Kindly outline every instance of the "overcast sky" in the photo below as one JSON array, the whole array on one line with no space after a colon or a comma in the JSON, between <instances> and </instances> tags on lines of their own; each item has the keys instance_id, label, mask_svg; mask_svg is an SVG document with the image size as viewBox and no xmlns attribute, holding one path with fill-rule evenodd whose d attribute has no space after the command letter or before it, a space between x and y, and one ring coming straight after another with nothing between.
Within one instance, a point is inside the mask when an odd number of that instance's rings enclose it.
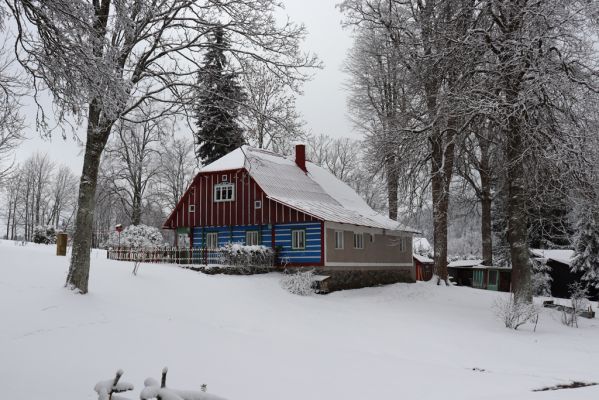
<instances>
[{"instance_id":1,"label":"overcast sky","mask_svg":"<svg viewBox=\"0 0 599 400\"><path fill-rule=\"evenodd\" d=\"M356 136L351 130L351 125L346 115L346 94L343 88L344 75L342 71L342 65L347 50L351 45L349 32L341 28L341 14L335 6L340 0L282 0L286 5L286 12L294 22L305 24L310 35L304 43L304 49L316 53L324 65L324 69L317 71L314 79L304 86L304 95L298 99L298 110L302 113L309 132L317 134L323 133L333 136ZM76 174L80 174L82 163L82 147L70 136L63 140L59 132L49 139L42 139L34 129L35 107L28 103L28 135L30 139L25 141L17 152L17 160L23 160L36 151L47 152L52 160L70 166Z\"/></svg>"}]
</instances>

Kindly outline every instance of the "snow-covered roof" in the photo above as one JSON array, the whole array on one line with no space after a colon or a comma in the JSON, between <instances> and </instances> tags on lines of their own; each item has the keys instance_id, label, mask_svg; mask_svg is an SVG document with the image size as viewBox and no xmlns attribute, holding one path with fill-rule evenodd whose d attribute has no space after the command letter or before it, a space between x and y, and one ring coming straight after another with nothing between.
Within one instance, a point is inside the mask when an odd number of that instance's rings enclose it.
<instances>
[{"instance_id":1,"label":"snow-covered roof","mask_svg":"<svg viewBox=\"0 0 599 400\"><path fill-rule=\"evenodd\" d=\"M572 260L574 256L574 250L566 249L529 249L532 255L537 258L548 260L550 259L561 263L567 265L571 265Z\"/></svg>"},{"instance_id":2,"label":"snow-covered roof","mask_svg":"<svg viewBox=\"0 0 599 400\"><path fill-rule=\"evenodd\" d=\"M453 261L448 264L448 267L456 268L473 267L481 265L481 264L483 260L477 259L473 259L475 260L457 260Z\"/></svg>"},{"instance_id":3,"label":"snow-covered roof","mask_svg":"<svg viewBox=\"0 0 599 400\"><path fill-rule=\"evenodd\" d=\"M386 217L373 210L353 189L326 170L308 161L306 163L307 173L298 167L294 160L273 152L244 145L201 169L200 172L212 172L245 168L270 199L286 205L322 220L364 226L417 233L418 232Z\"/></svg>"},{"instance_id":4,"label":"snow-covered roof","mask_svg":"<svg viewBox=\"0 0 599 400\"><path fill-rule=\"evenodd\" d=\"M435 261L429 257L423 256L417 253L413 253L413 258L417 260L418 262L423 263L432 263Z\"/></svg>"},{"instance_id":5,"label":"snow-covered roof","mask_svg":"<svg viewBox=\"0 0 599 400\"><path fill-rule=\"evenodd\" d=\"M413 251L416 252L428 252L432 250L432 246L431 245L427 239L423 237L414 237L413 240Z\"/></svg>"}]
</instances>

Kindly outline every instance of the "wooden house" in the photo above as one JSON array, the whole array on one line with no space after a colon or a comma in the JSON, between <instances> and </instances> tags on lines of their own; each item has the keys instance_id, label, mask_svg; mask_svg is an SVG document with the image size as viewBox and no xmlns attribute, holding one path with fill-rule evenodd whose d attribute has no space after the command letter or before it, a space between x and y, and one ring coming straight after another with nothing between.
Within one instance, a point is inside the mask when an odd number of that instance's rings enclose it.
<instances>
[{"instance_id":1,"label":"wooden house","mask_svg":"<svg viewBox=\"0 0 599 400\"><path fill-rule=\"evenodd\" d=\"M414 271L412 257L412 235L416 232L374 211L347 185L322 168L306 160L304 145L296 145L295 157L286 157L266 150L243 146L201 169L164 224L164 229L172 229L189 240L189 246L214 249L229 243L240 243L250 245L263 245L276 249L279 255L278 263L287 267L318 267L326 273L337 271L363 271L363 278L368 280L367 273L378 271L393 275L393 280L414 280Z\"/></svg>"},{"instance_id":2,"label":"wooden house","mask_svg":"<svg viewBox=\"0 0 599 400\"><path fill-rule=\"evenodd\" d=\"M490 266L482 265L482 260L459 260L453 261L448 264L448 271L449 275L456 284L462 286L467 286L482 289L509 292L511 289L511 268L502 268L495 266Z\"/></svg>"}]
</instances>

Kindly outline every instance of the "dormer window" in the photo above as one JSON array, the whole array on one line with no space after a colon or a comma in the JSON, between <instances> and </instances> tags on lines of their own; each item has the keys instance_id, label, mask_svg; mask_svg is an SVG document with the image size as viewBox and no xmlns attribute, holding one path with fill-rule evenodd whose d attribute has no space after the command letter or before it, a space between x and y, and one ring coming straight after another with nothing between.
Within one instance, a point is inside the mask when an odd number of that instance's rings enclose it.
<instances>
[{"instance_id":1,"label":"dormer window","mask_svg":"<svg viewBox=\"0 0 599 400\"><path fill-rule=\"evenodd\" d=\"M214 185L214 202L224 202L233 201L235 196L234 190L235 188L233 184L229 183L221 183Z\"/></svg>"}]
</instances>

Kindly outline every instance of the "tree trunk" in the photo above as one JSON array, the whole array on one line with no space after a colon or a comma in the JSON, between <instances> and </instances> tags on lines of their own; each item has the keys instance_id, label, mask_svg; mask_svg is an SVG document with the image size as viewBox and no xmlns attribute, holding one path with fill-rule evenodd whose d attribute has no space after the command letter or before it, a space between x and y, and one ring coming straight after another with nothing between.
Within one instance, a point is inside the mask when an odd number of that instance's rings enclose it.
<instances>
[{"instance_id":1,"label":"tree trunk","mask_svg":"<svg viewBox=\"0 0 599 400\"><path fill-rule=\"evenodd\" d=\"M512 265L512 289L516 302L532 303L531 266L528 251L528 242L525 173L523 162L524 152L524 145L518 116L509 117L507 137L507 157L509 178L508 183L508 229L507 233Z\"/></svg>"},{"instance_id":2,"label":"tree trunk","mask_svg":"<svg viewBox=\"0 0 599 400\"><path fill-rule=\"evenodd\" d=\"M481 153L479 168L481 184L480 189L481 213L481 225L482 253L483 265L489 266L493 265L492 228L492 206L491 183L491 170L489 156L489 144L486 138L479 138L479 145Z\"/></svg>"},{"instance_id":3,"label":"tree trunk","mask_svg":"<svg viewBox=\"0 0 599 400\"><path fill-rule=\"evenodd\" d=\"M432 186L434 247L434 260L436 273L439 279L438 284L442 279L448 285L448 275L447 264L448 246L447 242L448 234L448 219L449 193L452 176L455 157L455 140L457 120L450 116L447 123L447 128L445 132L436 131L432 137L432 155L431 159L432 171L432 177L431 186Z\"/></svg>"},{"instance_id":4,"label":"tree trunk","mask_svg":"<svg viewBox=\"0 0 599 400\"><path fill-rule=\"evenodd\" d=\"M449 187L447 180L451 178L451 174L446 177L445 172L448 160L446 158L448 150L448 145L443 149L444 142L442 133L436 132L432 138L431 142L432 146L432 174L431 179L433 210L434 260L435 270L440 282L442 279L447 285L448 281L447 258L447 231L448 215L449 195L448 191ZM450 150L453 152L453 145Z\"/></svg>"},{"instance_id":5,"label":"tree trunk","mask_svg":"<svg viewBox=\"0 0 599 400\"><path fill-rule=\"evenodd\" d=\"M397 221L398 219L398 174L395 155L391 154L387 156L386 163L386 168L388 200L388 214L390 219Z\"/></svg>"},{"instance_id":6,"label":"tree trunk","mask_svg":"<svg viewBox=\"0 0 599 400\"><path fill-rule=\"evenodd\" d=\"M78 200L78 204L73 241L71 262L65 286L84 294L88 292L88 285L94 210L95 206L95 196L100 159L110 133L111 124L101 124L101 110L93 101L90 107L87 132L87 138L82 175L80 181Z\"/></svg>"},{"instance_id":7,"label":"tree trunk","mask_svg":"<svg viewBox=\"0 0 599 400\"><path fill-rule=\"evenodd\" d=\"M134 225L139 225L141 222L141 195L140 191L134 188L133 198L132 201L131 224Z\"/></svg>"}]
</instances>

